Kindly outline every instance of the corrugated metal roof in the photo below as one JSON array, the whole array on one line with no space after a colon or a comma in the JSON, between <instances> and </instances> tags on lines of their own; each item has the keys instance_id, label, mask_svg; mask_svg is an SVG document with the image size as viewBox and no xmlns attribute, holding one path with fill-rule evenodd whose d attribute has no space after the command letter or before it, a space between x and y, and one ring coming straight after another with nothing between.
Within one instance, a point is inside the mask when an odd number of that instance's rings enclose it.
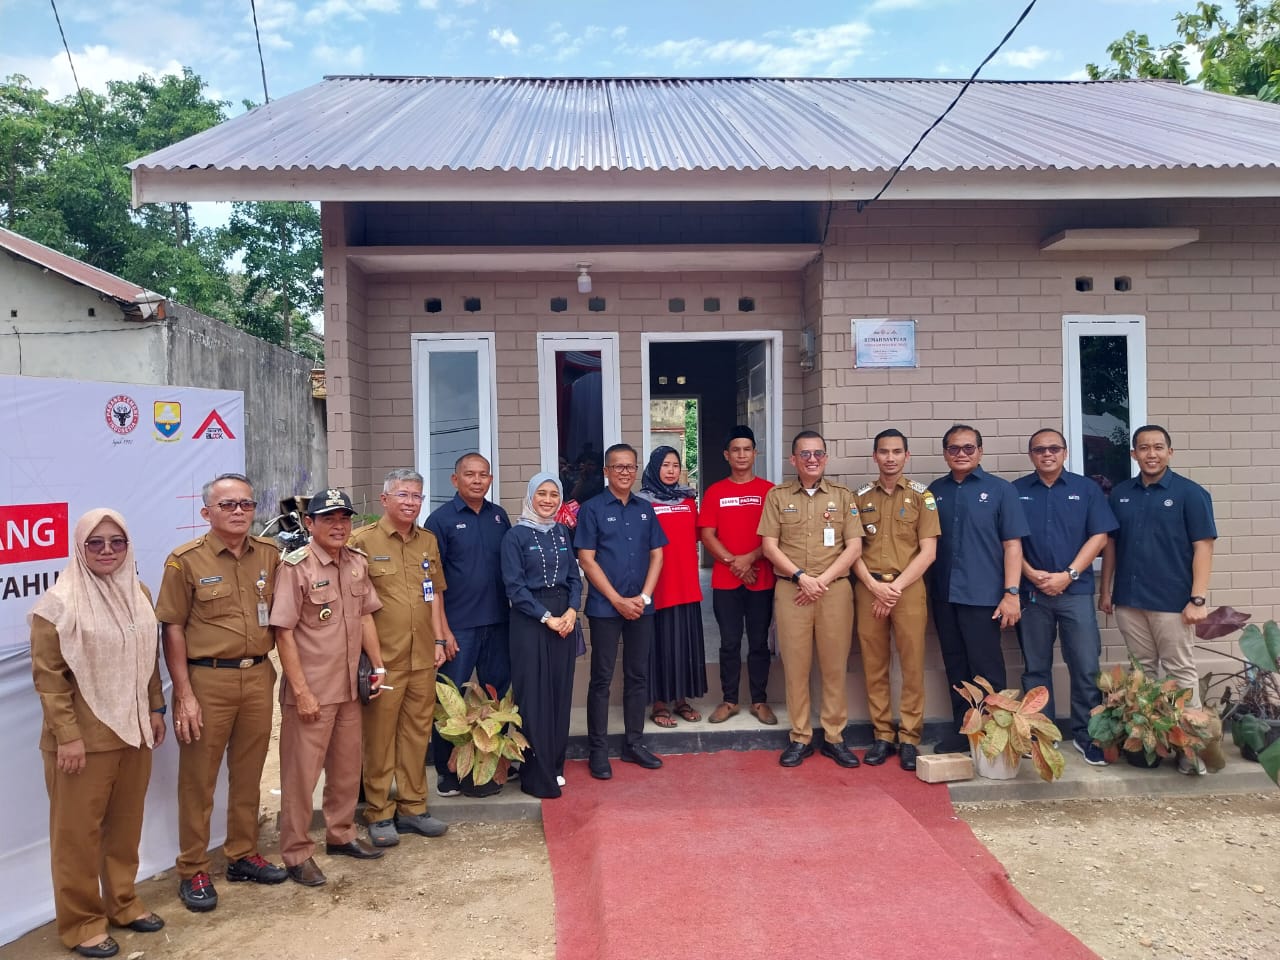
<instances>
[{"instance_id":1,"label":"corrugated metal roof","mask_svg":"<svg viewBox=\"0 0 1280 960\"><path fill-rule=\"evenodd\" d=\"M0 227L0 248L18 257L57 273L69 280L85 286L117 301L131 313L136 313L142 307L164 301L163 297L129 281L78 260L7 229ZM144 314L149 315L148 311L143 309Z\"/></svg>"},{"instance_id":2,"label":"corrugated metal roof","mask_svg":"<svg viewBox=\"0 0 1280 960\"><path fill-rule=\"evenodd\" d=\"M132 169L443 171L881 171L891 169L960 89L961 81L737 78L538 78L332 77L132 163ZM1280 155L1280 107L1156 81L1016 83L978 81L918 151L906 169L934 171L1274 168Z\"/></svg>"}]
</instances>

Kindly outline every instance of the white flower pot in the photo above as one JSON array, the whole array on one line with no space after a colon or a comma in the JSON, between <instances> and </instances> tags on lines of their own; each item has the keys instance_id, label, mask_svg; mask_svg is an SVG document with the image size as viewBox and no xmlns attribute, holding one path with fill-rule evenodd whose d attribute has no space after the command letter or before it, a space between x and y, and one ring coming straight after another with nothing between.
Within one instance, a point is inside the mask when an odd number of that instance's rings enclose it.
<instances>
[{"instance_id":1,"label":"white flower pot","mask_svg":"<svg viewBox=\"0 0 1280 960\"><path fill-rule=\"evenodd\" d=\"M988 759L985 753L977 746L971 746L971 752L976 773L981 777L998 780L1009 780L1014 779L1018 776L1020 760L1014 763L1010 763L1003 752L993 760Z\"/></svg>"}]
</instances>

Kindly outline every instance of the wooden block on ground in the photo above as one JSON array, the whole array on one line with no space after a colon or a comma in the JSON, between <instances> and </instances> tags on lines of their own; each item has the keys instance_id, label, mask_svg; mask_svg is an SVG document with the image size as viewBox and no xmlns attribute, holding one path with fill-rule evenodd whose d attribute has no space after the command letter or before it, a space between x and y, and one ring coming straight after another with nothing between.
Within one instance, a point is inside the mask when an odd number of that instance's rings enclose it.
<instances>
[{"instance_id":1,"label":"wooden block on ground","mask_svg":"<svg viewBox=\"0 0 1280 960\"><path fill-rule=\"evenodd\" d=\"M941 783L971 779L974 775L972 758L967 754L950 753L948 754L920 755L917 759L916 775L922 781L928 783Z\"/></svg>"}]
</instances>

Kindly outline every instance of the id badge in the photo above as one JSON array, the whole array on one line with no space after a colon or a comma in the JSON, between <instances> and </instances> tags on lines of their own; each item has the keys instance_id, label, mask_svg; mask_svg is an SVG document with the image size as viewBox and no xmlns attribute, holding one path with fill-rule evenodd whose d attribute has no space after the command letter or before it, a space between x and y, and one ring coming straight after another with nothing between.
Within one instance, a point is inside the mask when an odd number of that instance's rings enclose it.
<instances>
[{"instance_id":1,"label":"id badge","mask_svg":"<svg viewBox=\"0 0 1280 960\"><path fill-rule=\"evenodd\" d=\"M828 526L824 528L823 535L823 547L835 547L835 532L833 527Z\"/></svg>"},{"instance_id":2,"label":"id badge","mask_svg":"<svg viewBox=\"0 0 1280 960\"><path fill-rule=\"evenodd\" d=\"M258 626L263 627L269 626L269 610L268 605L264 600L260 600L257 604L257 612Z\"/></svg>"},{"instance_id":3,"label":"id badge","mask_svg":"<svg viewBox=\"0 0 1280 960\"><path fill-rule=\"evenodd\" d=\"M424 579L422 583L423 600L429 603L434 600L434 590L433 581L430 579Z\"/></svg>"}]
</instances>

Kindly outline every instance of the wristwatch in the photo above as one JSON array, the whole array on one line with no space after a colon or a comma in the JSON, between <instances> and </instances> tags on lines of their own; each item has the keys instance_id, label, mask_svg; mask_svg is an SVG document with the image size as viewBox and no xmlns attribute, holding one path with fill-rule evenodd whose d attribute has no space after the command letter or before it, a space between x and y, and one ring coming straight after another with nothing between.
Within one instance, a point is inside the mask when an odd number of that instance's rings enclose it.
<instances>
[{"instance_id":1,"label":"wristwatch","mask_svg":"<svg viewBox=\"0 0 1280 960\"><path fill-rule=\"evenodd\" d=\"M1080 577L1080 573L1073 567L1069 567L1066 571L1071 581L1074 582L1078 581Z\"/></svg>"},{"instance_id":2,"label":"wristwatch","mask_svg":"<svg viewBox=\"0 0 1280 960\"><path fill-rule=\"evenodd\" d=\"M1020 591L1018 586L1012 586L1004 588L1004 593L1013 596L1019 596Z\"/></svg>"},{"instance_id":3,"label":"wristwatch","mask_svg":"<svg viewBox=\"0 0 1280 960\"><path fill-rule=\"evenodd\" d=\"M802 575L806 572L802 569L797 569L790 577L791 582L798 584Z\"/></svg>"},{"instance_id":4,"label":"wristwatch","mask_svg":"<svg viewBox=\"0 0 1280 960\"><path fill-rule=\"evenodd\" d=\"M644 605L648 606L652 604L652 597L649 595L642 592L640 595Z\"/></svg>"},{"instance_id":5,"label":"wristwatch","mask_svg":"<svg viewBox=\"0 0 1280 960\"><path fill-rule=\"evenodd\" d=\"M1188 599L1190 604L1199 607L1206 606L1207 600L1205 596L1192 596Z\"/></svg>"},{"instance_id":6,"label":"wristwatch","mask_svg":"<svg viewBox=\"0 0 1280 960\"><path fill-rule=\"evenodd\" d=\"M553 617L549 610L542 615L539 622L544 625Z\"/></svg>"}]
</instances>

